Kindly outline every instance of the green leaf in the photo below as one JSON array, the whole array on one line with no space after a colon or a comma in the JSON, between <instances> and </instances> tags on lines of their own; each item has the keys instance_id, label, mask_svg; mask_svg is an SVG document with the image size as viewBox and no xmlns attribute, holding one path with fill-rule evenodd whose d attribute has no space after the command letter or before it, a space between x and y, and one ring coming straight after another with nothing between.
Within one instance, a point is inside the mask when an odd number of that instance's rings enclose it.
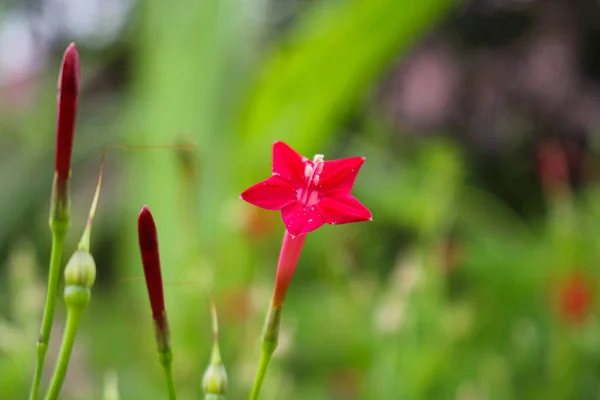
<instances>
[{"instance_id":1,"label":"green leaf","mask_svg":"<svg viewBox=\"0 0 600 400\"><path fill-rule=\"evenodd\" d=\"M258 153L264 152L264 139L273 140L277 138L290 141L302 152L315 150L340 119L345 116L398 55L407 48L446 11L451 2L444 0L425 0L410 2L399 2L395 0L354 0L318 3L291 34L286 44L276 49L266 63L243 116L241 130L247 145Z\"/></svg>"}]
</instances>

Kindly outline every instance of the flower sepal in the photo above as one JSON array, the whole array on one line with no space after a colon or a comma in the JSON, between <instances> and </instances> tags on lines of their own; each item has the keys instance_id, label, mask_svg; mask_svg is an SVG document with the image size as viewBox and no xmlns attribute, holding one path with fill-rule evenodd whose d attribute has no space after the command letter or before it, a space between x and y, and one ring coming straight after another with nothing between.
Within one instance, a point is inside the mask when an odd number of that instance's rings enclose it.
<instances>
[{"instance_id":1,"label":"flower sepal","mask_svg":"<svg viewBox=\"0 0 600 400\"><path fill-rule=\"evenodd\" d=\"M262 336L262 341L263 351L272 353L276 349L278 345L281 322L282 307L281 305L277 306L272 305L269 309L265 322L263 329Z\"/></svg>"},{"instance_id":2,"label":"flower sepal","mask_svg":"<svg viewBox=\"0 0 600 400\"><path fill-rule=\"evenodd\" d=\"M70 226L70 184L69 180L63 181L59 180L58 176L55 172L52 188L50 209L49 224L52 231L60 235L65 235Z\"/></svg>"}]
</instances>

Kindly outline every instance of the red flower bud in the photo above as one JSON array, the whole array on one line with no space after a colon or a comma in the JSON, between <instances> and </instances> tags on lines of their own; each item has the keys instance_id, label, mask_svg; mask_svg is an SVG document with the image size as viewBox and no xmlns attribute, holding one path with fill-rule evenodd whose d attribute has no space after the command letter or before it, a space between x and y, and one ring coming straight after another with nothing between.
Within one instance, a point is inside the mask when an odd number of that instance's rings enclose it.
<instances>
[{"instance_id":1,"label":"red flower bud","mask_svg":"<svg viewBox=\"0 0 600 400\"><path fill-rule=\"evenodd\" d=\"M79 86L80 68L79 54L74 43L71 43L67 48L64 54L59 76L58 87L57 128L55 170L59 182L64 182L68 180L69 176L72 148L77 110Z\"/></svg>"},{"instance_id":2,"label":"red flower bud","mask_svg":"<svg viewBox=\"0 0 600 400\"><path fill-rule=\"evenodd\" d=\"M158 245L157 230L153 217L147 206L144 206L139 213L138 222L138 228L139 242L146 283L151 306L153 319L157 330L157 337L159 340L159 348L163 345L168 345L168 327L165 309L163 285L162 280Z\"/></svg>"}]
</instances>

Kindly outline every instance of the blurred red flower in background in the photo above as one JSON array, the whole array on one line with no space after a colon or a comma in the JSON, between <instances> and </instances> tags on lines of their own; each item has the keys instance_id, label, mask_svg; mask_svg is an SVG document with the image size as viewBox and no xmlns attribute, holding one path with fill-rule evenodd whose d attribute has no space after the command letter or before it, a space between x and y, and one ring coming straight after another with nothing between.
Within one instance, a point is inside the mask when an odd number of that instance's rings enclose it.
<instances>
[{"instance_id":1,"label":"blurred red flower in background","mask_svg":"<svg viewBox=\"0 0 600 400\"><path fill-rule=\"evenodd\" d=\"M576 271L565 277L558 283L557 298L557 303L559 315L562 320L570 325L583 323L589 315L592 309L595 295L595 290L590 278L581 273Z\"/></svg>"}]
</instances>

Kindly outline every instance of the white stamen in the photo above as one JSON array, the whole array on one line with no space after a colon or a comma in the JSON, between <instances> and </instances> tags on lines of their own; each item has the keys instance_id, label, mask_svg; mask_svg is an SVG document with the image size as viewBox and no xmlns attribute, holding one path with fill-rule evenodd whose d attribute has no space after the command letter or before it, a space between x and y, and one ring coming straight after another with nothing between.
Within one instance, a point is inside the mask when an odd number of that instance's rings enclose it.
<instances>
[{"instance_id":1,"label":"white stamen","mask_svg":"<svg viewBox=\"0 0 600 400\"><path fill-rule=\"evenodd\" d=\"M304 173L306 178L310 179L313 174L314 170L313 166L308 162L307 162L305 166L305 171Z\"/></svg>"},{"instance_id":2,"label":"white stamen","mask_svg":"<svg viewBox=\"0 0 600 400\"><path fill-rule=\"evenodd\" d=\"M313 184L317 185L319 181L319 176L321 173L323 169L324 161L324 155L320 154L318 154L314 156L313 162L315 166L314 167L314 172L312 176Z\"/></svg>"}]
</instances>

